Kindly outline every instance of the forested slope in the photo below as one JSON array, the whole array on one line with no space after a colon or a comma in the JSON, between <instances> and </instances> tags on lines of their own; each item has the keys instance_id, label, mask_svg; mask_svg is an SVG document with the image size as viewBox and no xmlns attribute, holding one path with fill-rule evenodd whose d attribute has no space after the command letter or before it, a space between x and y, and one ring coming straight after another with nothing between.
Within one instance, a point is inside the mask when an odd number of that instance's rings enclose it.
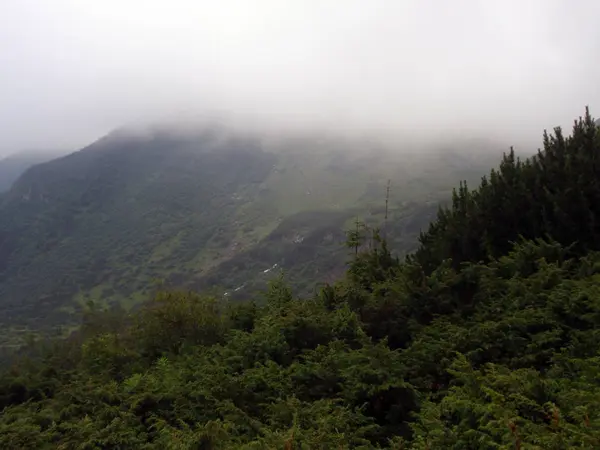
<instances>
[{"instance_id":1,"label":"forested slope","mask_svg":"<svg viewBox=\"0 0 600 450\"><path fill-rule=\"evenodd\" d=\"M0 193L7 191L20 176L29 168L37 164L48 161L59 155L59 152L55 151L46 151L42 152L26 151L0 158Z\"/></svg>"},{"instance_id":2,"label":"forested slope","mask_svg":"<svg viewBox=\"0 0 600 450\"><path fill-rule=\"evenodd\" d=\"M0 200L0 348L21 342L29 334L52 334L57 327L76 327L83 307L90 301L103 305L131 307L151 297L157 283L169 288L212 288L247 298L274 273L264 271L274 266L295 274L290 280L298 291L313 293L315 278L330 279L344 272L343 233L346 223L359 215L382 221L386 180L393 180L393 199L389 207L391 220L422 216L418 226L425 226L429 219L427 202L440 199L456 181L465 176L477 179L483 172L481 160L454 166L444 160L413 158L409 161L383 154L376 145L333 137L307 136L270 141L262 135L212 125L190 132L157 129L142 133L119 130L77 152L30 168ZM395 242L399 251L411 250L416 243L419 229L414 229Z\"/></svg>"},{"instance_id":3,"label":"forested slope","mask_svg":"<svg viewBox=\"0 0 600 450\"><path fill-rule=\"evenodd\" d=\"M0 380L0 447L5 448L123 448L236 449L280 448L547 449L596 448L600 447L600 236L595 219L598 213L600 132L588 115L574 125L572 137L563 137L559 130L545 140L539 156L522 162L510 155L472 192L461 185L448 209L442 209L412 256L403 262L391 255L386 240L369 227L353 228L348 235L349 268L343 280L325 287L310 300L296 300L282 279L253 302L232 305L194 293L163 292L138 312L129 314L88 311L81 332L43 348L33 345L26 351L32 358L16 361Z\"/></svg>"}]
</instances>

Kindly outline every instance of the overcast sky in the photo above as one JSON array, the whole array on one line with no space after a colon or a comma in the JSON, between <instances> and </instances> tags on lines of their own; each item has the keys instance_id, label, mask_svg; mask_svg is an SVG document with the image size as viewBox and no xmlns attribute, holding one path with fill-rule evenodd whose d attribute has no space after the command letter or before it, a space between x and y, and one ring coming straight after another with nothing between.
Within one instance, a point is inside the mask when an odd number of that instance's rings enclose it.
<instances>
[{"instance_id":1,"label":"overcast sky","mask_svg":"<svg viewBox=\"0 0 600 450\"><path fill-rule=\"evenodd\" d=\"M217 110L266 121L273 126L311 123L350 129L384 129L425 134L434 129L466 134L507 134L539 139L543 128L570 124L589 104L593 115L600 107L600 0L504 0L500 1L434 0L246 0L0 0L0 154L30 147L79 147L122 124L147 121L170 115Z\"/></svg>"}]
</instances>

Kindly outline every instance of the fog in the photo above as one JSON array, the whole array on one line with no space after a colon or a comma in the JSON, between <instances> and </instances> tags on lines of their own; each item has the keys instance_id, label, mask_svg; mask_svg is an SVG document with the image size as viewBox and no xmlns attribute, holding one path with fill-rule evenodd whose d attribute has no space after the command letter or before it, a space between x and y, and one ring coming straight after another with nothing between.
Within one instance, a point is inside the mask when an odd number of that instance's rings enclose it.
<instances>
[{"instance_id":1,"label":"fog","mask_svg":"<svg viewBox=\"0 0 600 450\"><path fill-rule=\"evenodd\" d=\"M593 115L600 104L600 2L593 0L448 1L420 0L319 0L228 1L174 0L0 0L0 155L24 148L78 148L119 126L149 122L185 120L209 114L276 129L323 128L343 133L381 133L414 140L447 134L463 138L481 137L537 145L543 129L561 125L568 128L589 104Z\"/></svg>"}]
</instances>

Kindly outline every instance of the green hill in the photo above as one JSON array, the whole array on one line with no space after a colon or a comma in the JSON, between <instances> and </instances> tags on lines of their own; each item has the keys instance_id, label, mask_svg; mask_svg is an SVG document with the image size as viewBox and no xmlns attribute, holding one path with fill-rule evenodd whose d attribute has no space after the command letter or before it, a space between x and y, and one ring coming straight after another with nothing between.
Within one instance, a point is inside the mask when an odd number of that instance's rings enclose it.
<instances>
[{"instance_id":1,"label":"green hill","mask_svg":"<svg viewBox=\"0 0 600 450\"><path fill-rule=\"evenodd\" d=\"M87 310L82 329L65 340L29 345L0 378L0 445L4 448L316 449L399 449L546 449L599 448L600 442L600 233L597 217L600 212L600 132L589 115L577 122L571 136L544 136L544 147L537 156L521 161L511 151L474 191L461 184L426 232L421 233L417 250L403 261L393 256L381 234L393 231L396 222L381 233L365 225L348 230L348 270L340 281L325 285L309 299L297 299L283 279L276 280L252 302L232 304L219 298L188 292L159 292L154 299L135 312Z\"/></svg>"},{"instance_id":2,"label":"green hill","mask_svg":"<svg viewBox=\"0 0 600 450\"><path fill-rule=\"evenodd\" d=\"M47 333L57 327L77 326L83 306L92 301L101 305L133 306L151 297L157 284L171 288L214 288L235 298L246 297L276 274L269 267L293 273L294 287L305 293L314 291L315 279L332 279L344 272L343 231L358 216L382 222L386 180L392 180L390 221L418 221L394 241L399 251L410 250L416 241L420 227L426 226L435 207L429 204L447 195L449 186L462 178L479 179L487 157L452 163L452 152L404 157L370 141L355 141L324 135L309 135L274 139L213 126L194 133L156 130L143 134L118 131L75 153L30 168L0 200L0 320L4 345L13 344L30 333Z\"/></svg>"},{"instance_id":3,"label":"green hill","mask_svg":"<svg viewBox=\"0 0 600 450\"><path fill-rule=\"evenodd\" d=\"M57 152L46 151L44 152L38 152L28 151L10 155L0 159L0 192L4 192L10 189L14 182L31 166L51 160L55 157Z\"/></svg>"}]
</instances>

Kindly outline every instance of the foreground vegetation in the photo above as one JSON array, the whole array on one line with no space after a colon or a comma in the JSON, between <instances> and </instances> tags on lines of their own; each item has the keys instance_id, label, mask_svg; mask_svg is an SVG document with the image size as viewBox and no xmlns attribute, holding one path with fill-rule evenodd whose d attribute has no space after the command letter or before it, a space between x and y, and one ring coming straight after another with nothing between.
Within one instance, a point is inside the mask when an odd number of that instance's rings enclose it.
<instances>
[{"instance_id":1,"label":"foreground vegetation","mask_svg":"<svg viewBox=\"0 0 600 450\"><path fill-rule=\"evenodd\" d=\"M307 300L297 300L283 280L275 281L257 301L232 305L190 292L162 293L136 313L87 311L82 329L69 339L42 346L32 344L0 379L0 448L21 448L316 449L344 448L563 449L600 447L600 235L598 218L600 214L600 133L589 115L575 124L572 137L565 138L559 130L544 139L544 149L535 157L521 163L511 152L474 192L461 185L448 209L442 209L428 231L421 235L419 250L402 262L391 255L387 243L376 231L359 227L348 234L350 261L346 277Z\"/></svg>"}]
</instances>

